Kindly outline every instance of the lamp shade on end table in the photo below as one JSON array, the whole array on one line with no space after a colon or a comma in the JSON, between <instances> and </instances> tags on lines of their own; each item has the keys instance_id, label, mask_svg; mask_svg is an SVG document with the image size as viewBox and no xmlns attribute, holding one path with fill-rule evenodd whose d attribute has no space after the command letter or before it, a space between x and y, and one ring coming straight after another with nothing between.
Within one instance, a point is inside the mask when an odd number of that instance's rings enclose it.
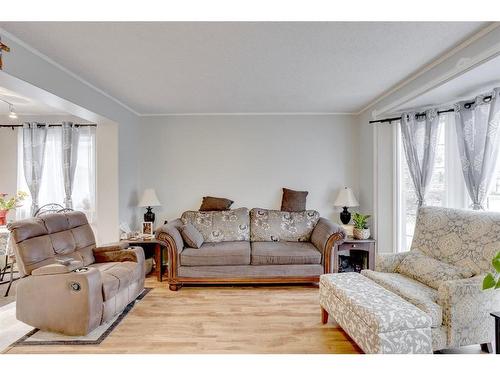
<instances>
[{"instance_id":1,"label":"lamp shade on end table","mask_svg":"<svg viewBox=\"0 0 500 375\"><path fill-rule=\"evenodd\" d=\"M161 204L156 194L155 189L151 188L145 189L139 202L139 207L146 207L147 211L144 215L144 222L155 222L155 215L152 211L152 207L161 206Z\"/></svg>"},{"instance_id":2,"label":"lamp shade on end table","mask_svg":"<svg viewBox=\"0 0 500 375\"><path fill-rule=\"evenodd\" d=\"M346 188L341 189L337 195L336 200L335 198L334 206L339 207L343 207L343 210L340 214L340 219L343 224L348 224L351 219L351 214L348 210L348 207L356 207L360 205L356 198L353 192L349 187L344 187Z\"/></svg>"}]
</instances>

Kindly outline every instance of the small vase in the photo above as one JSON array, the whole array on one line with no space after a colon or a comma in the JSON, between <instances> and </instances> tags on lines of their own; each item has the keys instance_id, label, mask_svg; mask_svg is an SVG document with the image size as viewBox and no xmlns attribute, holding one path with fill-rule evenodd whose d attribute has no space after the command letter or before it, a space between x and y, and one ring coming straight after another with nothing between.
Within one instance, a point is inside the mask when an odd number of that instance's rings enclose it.
<instances>
[{"instance_id":1,"label":"small vase","mask_svg":"<svg viewBox=\"0 0 500 375\"><path fill-rule=\"evenodd\" d=\"M353 236L355 239L364 240L370 238L370 230L369 228L365 229L354 228L353 231Z\"/></svg>"},{"instance_id":2,"label":"small vase","mask_svg":"<svg viewBox=\"0 0 500 375\"><path fill-rule=\"evenodd\" d=\"M6 225L6 219L8 212L8 210L0 210L0 226L2 226Z\"/></svg>"}]
</instances>

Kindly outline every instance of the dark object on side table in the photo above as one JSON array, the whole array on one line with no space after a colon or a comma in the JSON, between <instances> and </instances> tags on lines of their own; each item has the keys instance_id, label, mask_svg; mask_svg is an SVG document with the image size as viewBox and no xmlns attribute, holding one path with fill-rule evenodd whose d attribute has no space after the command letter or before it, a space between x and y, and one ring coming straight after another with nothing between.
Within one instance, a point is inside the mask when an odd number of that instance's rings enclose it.
<instances>
[{"instance_id":1,"label":"dark object on side table","mask_svg":"<svg viewBox=\"0 0 500 375\"><path fill-rule=\"evenodd\" d=\"M342 224L346 225L350 222L351 218L351 213L348 211L348 207L355 207L360 206L352 190L348 187L345 187L339 191L337 196L334 202L334 206L339 207L343 207L343 211L340 213L340 217Z\"/></svg>"},{"instance_id":2,"label":"dark object on side table","mask_svg":"<svg viewBox=\"0 0 500 375\"><path fill-rule=\"evenodd\" d=\"M151 188L144 189L144 191L140 201L139 202L139 207L146 207L147 211L144 215L144 222L155 222L155 215L152 211L152 207L161 206L161 204L156 194L155 189Z\"/></svg>"},{"instance_id":3,"label":"dark object on side table","mask_svg":"<svg viewBox=\"0 0 500 375\"><path fill-rule=\"evenodd\" d=\"M375 239L357 240L351 237L347 237L344 242L339 245L336 245L333 250L333 272L361 272L362 269L369 269L374 270L375 264Z\"/></svg>"},{"instance_id":4,"label":"dark object on side table","mask_svg":"<svg viewBox=\"0 0 500 375\"><path fill-rule=\"evenodd\" d=\"M155 214L156 213L152 212L152 208L153 207L149 206L145 208L148 210L147 211L144 215L144 221L147 222L154 222L155 220Z\"/></svg>"},{"instance_id":5,"label":"dark object on side table","mask_svg":"<svg viewBox=\"0 0 500 375\"><path fill-rule=\"evenodd\" d=\"M340 214L340 219L343 224L346 225L350 222L351 218L351 214L348 210L348 207L343 207L343 211Z\"/></svg>"}]
</instances>

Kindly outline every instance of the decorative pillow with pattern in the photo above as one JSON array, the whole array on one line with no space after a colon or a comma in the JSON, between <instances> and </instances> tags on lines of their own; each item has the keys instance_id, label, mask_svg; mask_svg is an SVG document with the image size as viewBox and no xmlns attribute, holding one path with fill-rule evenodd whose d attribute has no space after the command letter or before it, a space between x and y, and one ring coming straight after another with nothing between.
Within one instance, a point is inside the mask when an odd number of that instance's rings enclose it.
<instances>
[{"instance_id":1,"label":"decorative pillow with pattern","mask_svg":"<svg viewBox=\"0 0 500 375\"><path fill-rule=\"evenodd\" d=\"M191 223L202 235L205 242L241 241L250 241L249 218L249 212L248 208L238 208L238 209L222 211L187 211L182 214L181 219L184 224Z\"/></svg>"},{"instance_id":2,"label":"decorative pillow with pattern","mask_svg":"<svg viewBox=\"0 0 500 375\"><path fill-rule=\"evenodd\" d=\"M466 268L455 266L438 260L428 256L418 251L413 250L408 253L397 267L396 272L412 278L437 290L442 282L449 280L468 278L473 276L473 272Z\"/></svg>"},{"instance_id":3,"label":"decorative pillow with pattern","mask_svg":"<svg viewBox=\"0 0 500 375\"><path fill-rule=\"evenodd\" d=\"M319 212L312 210L308 210L300 212L287 212L275 210L270 210L258 208L254 208L250 212L251 241L283 241L306 242L310 241L311 235L314 228L318 222L320 217Z\"/></svg>"}]
</instances>

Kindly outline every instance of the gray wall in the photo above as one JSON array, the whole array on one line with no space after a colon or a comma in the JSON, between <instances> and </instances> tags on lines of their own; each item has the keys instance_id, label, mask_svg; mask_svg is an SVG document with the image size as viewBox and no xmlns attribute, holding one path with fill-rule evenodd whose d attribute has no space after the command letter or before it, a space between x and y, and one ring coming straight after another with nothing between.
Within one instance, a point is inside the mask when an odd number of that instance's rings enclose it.
<instances>
[{"instance_id":1,"label":"gray wall","mask_svg":"<svg viewBox=\"0 0 500 375\"><path fill-rule=\"evenodd\" d=\"M141 183L143 188L154 187L163 206L157 210L159 220L176 218L185 210L198 209L203 195L212 195L233 198L235 207L247 206L280 209L282 187L309 191L307 208L319 210L323 216L339 219L332 205L338 189L346 185L351 186L357 194L359 172L356 117L350 116L313 115L228 115L224 116L185 116L151 117L143 119Z\"/></svg>"}]
</instances>

